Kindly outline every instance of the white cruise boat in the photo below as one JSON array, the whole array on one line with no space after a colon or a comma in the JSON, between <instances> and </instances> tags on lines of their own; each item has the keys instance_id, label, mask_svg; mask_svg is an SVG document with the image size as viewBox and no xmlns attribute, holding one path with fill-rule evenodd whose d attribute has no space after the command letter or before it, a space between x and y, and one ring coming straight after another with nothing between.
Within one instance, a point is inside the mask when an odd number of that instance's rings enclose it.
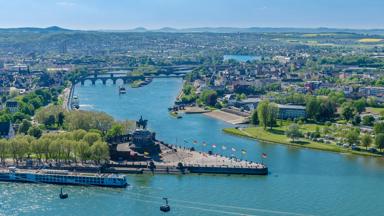
<instances>
[{"instance_id":1,"label":"white cruise boat","mask_svg":"<svg viewBox=\"0 0 384 216\"><path fill-rule=\"evenodd\" d=\"M0 181L17 182L41 183L58 184L77 185L94 186L117 187L127 187L127 181L125 175L111 174L82 173L70 172L66 170L50 170L46 169L38 170L30 170L22 169L10 168L0 170Z\"/></svg>"}]
</instances>

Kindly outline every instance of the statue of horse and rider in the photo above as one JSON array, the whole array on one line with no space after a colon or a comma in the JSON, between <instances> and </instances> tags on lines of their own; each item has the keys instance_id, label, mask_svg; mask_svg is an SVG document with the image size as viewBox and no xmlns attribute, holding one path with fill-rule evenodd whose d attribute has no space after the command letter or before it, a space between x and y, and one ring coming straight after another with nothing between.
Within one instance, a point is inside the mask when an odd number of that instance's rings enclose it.
<instances>
[{"instance_id":1,"label":"statue of horse and rider","mask_svg":"<svg viewBox=\"0 0 384 216\"><path fill-rule=\"evenodd\" d=\"M145 129L146 129L148 120L144 120L142 117L142 115L139 120L140 121L136 121L136 127L140 129L140 128Z\"/></svg>"}]
</instances>

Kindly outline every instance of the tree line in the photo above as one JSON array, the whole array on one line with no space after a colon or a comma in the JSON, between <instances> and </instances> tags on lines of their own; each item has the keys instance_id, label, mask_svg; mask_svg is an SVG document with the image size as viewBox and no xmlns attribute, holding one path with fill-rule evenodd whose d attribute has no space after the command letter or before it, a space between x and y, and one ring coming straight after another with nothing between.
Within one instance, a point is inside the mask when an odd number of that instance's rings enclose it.
<instances>
[{"instance_id":1,"label":"tree line","mask_svg":"<svg viewBox=\"0 0 384 216\"><path fill-rule=\"evenodd\" d=\"M104 142L101 135L97 132L89 132L79 129L71 132L55 133L48 133L43 135L39 138L27 135L18 135L14 138L8 140L4 139L0 139L0 162L5 165L6 159L12 159L16 164L27 159L36 159L40 162L51 160L58 162L63 162L69 164L75 162L75 163L80 162L82 163L91 161L97 164L109 161L109 151L108 144Z\"/></svg>"}]
</instances>

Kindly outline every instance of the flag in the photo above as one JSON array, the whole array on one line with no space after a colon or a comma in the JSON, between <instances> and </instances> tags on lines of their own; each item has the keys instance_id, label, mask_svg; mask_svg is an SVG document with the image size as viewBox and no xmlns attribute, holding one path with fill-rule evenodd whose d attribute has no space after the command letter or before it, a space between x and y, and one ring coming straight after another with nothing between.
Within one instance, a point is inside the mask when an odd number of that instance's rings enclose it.
<instances>
[{"instance_id":1,"label":"flag","mask_svg":"<svg viewBox=\"0 0 384 216\"><path fill-rule=\"evenodd\" d=\"M236 152L236 149L235 148L231 148L232 151L235 152Z\"/></svg>"},{"instance_id":2,"label":"flag","mask_svg":"<svg viewBox=\"0 0 384 216\"><path fill-rule=\"evenodd\" d=\"M241 152L242 154L246 154L246 150L242 149Z\"/></svg>"},{"instance_id":3,"label":"flag","mask_svg":"<svg viewBox=\"0 0 384 216\"><path fill-rule=\"evenodd\" d=\"M213 146L211 147L216 148L216 145L214 144L211 145Z\"/></svg>"},{"instance_id":4,"label":"flag","mask_svg":"<svg viewBox=\"0 0 384 216\"><path fill-rule=\"evenodd\" d=\"M227 147L223 145L222 148L222 150L226 150L227 148Z\"/></svg>"},{"instance_id":5,"label":"flag","mask_svg":"<svg viewBox=\"0 0 384 216\"><path fill-rule=\"evenodd\" d=\"M262 152L262 156L261 154L262 158L267 158L267 154L263 153Z\"/></svg>"}]
</instances>

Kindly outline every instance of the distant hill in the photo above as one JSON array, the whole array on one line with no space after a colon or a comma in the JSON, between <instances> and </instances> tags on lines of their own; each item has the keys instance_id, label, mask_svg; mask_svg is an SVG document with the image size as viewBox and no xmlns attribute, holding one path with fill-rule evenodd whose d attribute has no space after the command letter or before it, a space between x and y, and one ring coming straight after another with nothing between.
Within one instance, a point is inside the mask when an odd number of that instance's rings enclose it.
<instances>
[{"instance_id":1,"label":"distant hill","mask_svg":"<svg viewBox=\"0 0 384 216\"><path fill-rule=\"evenodd\" d=\"M200 32L223 33L339 33L337 32L344 33L348 33L371 34L384 34L384 29L352 29L330 28L291 28L283 27L281 28L263 27L237 28L233 27L203 27L199 28L186 28L182 29L168 28L163 28L155 30L149 30L147 31L164 32Z\"/></svg>"},{"instance_id":2,"label":"distant hill","mask_svg":"<svg viewBox=\"0 0 384 216\"><path fill-rule=\"evenodd\" d=\"M45 33L60 32L64 32L75 31L73 30L67 29L56 26L50 26L52 27L42 28L30 27L12 28L0 28L0 32L23 32L40 33Z\"/></svg>"},{"instance_id":3,"label":"distant hill","mask_svg":"<svg viewBox=\"0 0 384 216\"><path fill-rule=\"evenodd\" d=\"M327 28L323 27L319 28L297 28L283 27L279 28L269 27L251 27L247 28L225 27L210 27L188 28L184 28L176 29L178 28L165 27L158 29L147 29L143 27L136 27L138 28L123 30L95 30L93 31L108 32L158 32L181 33L192 33L196 32L219 33L355 33L359 34L380 35L384 35L384 29L357 29L335 28ZM52 26L45 28L26 27L16 28L0 28L0 32L24 32L47 33L58 32L81 31L79 30L75 30L67 29L56 26Z\"/></svg>"}]
</instances>

